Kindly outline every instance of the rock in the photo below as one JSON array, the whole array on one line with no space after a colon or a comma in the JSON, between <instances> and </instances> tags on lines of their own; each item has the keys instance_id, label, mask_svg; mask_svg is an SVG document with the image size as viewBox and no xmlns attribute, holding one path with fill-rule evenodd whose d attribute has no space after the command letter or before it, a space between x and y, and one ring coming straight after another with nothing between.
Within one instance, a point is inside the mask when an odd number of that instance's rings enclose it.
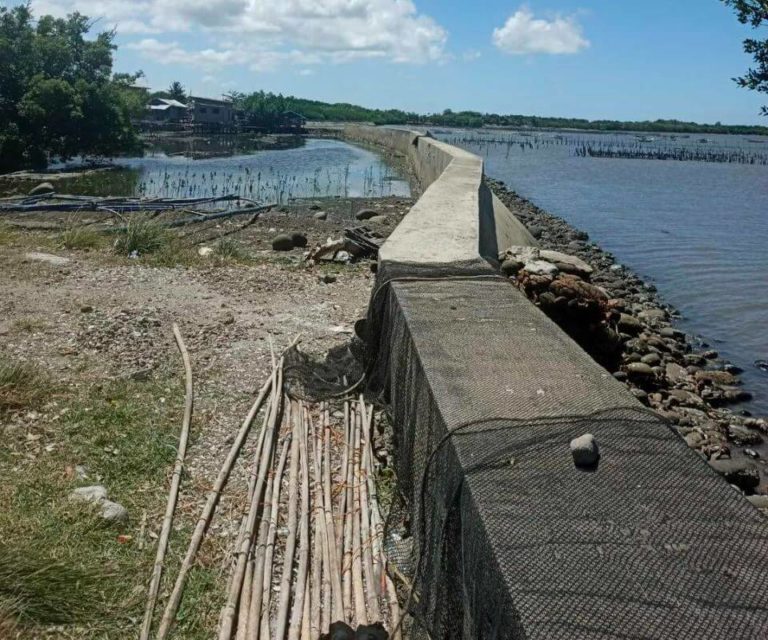
<instances>
[{"instance_id":1,"label":"rock","mask_svg":"<svg viewBox=\"0 0 768 640\"><path fill-rule=\"evenodd\" d=\"M715 350L707 350L702 354L705 359L712 360L717 359L719 355L717 351Z\"/></svg>"},{"instance_id":2,"label":"rock","mask_svg":"<svg viewBox=\"0 0 768 640\"><path fill-rule=\"evenodd\" d=\"M203 246L198 248L198 254L202 257L207 257L213 254L214 250L212 247L209 247Z\"/></svg>"},{"instance_id":3,"label":"rock","mask_svg":"<svg viewBox=\"0 0 768 640\"><path fill-rule=\"evenodd\" d=\"M524 263L524 270L530 274L535 275L547 276L554 277L558 272L557 267L552 263L542 260L532 260Z\"/></svg>"},{"instance_id":4,"label":"rock","mask_svg":"<svg viewBox=\"0 0 768 640\"><path fill-rule=\"evenodd\" d=\"M617 372L613 372L612 376L617 380L622 382L627 380L628 376L626 372L620 371L615 371Z\"/></svg>"},{"instance_id":5,"label":"rock","mask_svg":"<svg viewBox=\"0 0 768 640\"><path fill-rule=\"evenodd\" d=\"M388 640L388 634L387 632L381 623L377 623L370 625L359 625L356 631L355 640Z\"/></svg>"},{"instance_id":6,"label":"rock","mask_svg":"<svg viewBox=\"0 0 768 640\"><path fill-rule=\"evenodd\" d=\"M725 385L733 385L737 383L737 378L728 372L722 371L698 371L694 376L696 380L706 382Z\"/></svg>"},{"instance_id":7,"label":"rock","mask_svg":"<svg viewBox=\"0 0 768 640\"><path fill-rule=\"evenodd\" d=\"M683 361L686 366L702 366L705 362L704 358L698 354L688 353L683 356Z\"/></svg>"},{"instance_id":8,"label":"rock","mask_svg":"<svg viewBox=\"0 0 768 640\"><path fill-rule=\"evenodd\" d=\"M721 475L730 483L744 490L750 490L759 485L760 479L759 471L749 462L742 462L729 459L709 460L710 466Z\"/></svg>"},{"instance_id":9,"label":"rock","mask_svg":"<svg viewBox=\"0 0 768 640\"><path fill-rule=\"evenodd\" d=\"M337 277L334 275L329 273L325 273L320 277L320 281L325 284L329 284L334 283L337 281Z\"/></svg>"},{"instance_id":10,"label":"rock","mask_svg":"<svg viewBox=\"0 0 768 640\"><path fill-rule=\"evenodd\" d=\"M661 364L661 357L656 353L649 353L641 357L641 362L642 362L651 366L655 366Z\"/></svg>"},{"instance_id":11,"label":"rock","mask_svg":"<svg viewBox=\"0 0 768 640\"><path fill-rule=\"evenodd\" d=\"M672 384L676 383L681 382L686 380L688 376L687 371L682 367L675 363L671 362L666 364L665 370L667 378Z\"/></svg>"},{"instance_id":12,"label":"rock","mask_svg":"<svg viewBox=\"0 0 768 640\"><path fill-rule=\"evenodd\" d=\"M536 225L532 225L528 227L529 234L530 233L534 238L538 239L542 237L543 232L543 228L540 226Z\"/></svg>"},{"instance_id":13,"label":"rock","mask_svg":"<svg viewBox=\"0 0 768 640\"><path fill-rule=\"evenodd\" d=\"M53 184L49 182L44 182L39 184L31 190L30 190L28 195L38 195L42 194L51 193L55 191Z\"/></svg>"},{"instance_id":14,"label":"rock","mask_svg":"<svg viewBox=\"0 0 768 640\"><path fill-rule=\"evenodd\" d=\"M388 223L389 219L388 216L384 215L377 215L368 219L369 222L375 224L384 224Z\"/></svg>"},{"instance_id":15,"label":"rock","mask_svg":"<svg viewBox=\"0 0 768 640\"><path fill-rule=\"evenodd\" d=\"M315 203L314 203L310 205L309 208L312 211L319 211L321 208L321 206Z\"/></svg>"},{"instance_id":16,"label":"rock","mask_svg":"<svg viewBox=\"0 0 768 640\"><path fill-rule=\"evenodd\" d=\"M342 621L331 623L328 635L324 635L320 638L324 640L355 640L355 632L351 627Z\"/></svg>"},{"instance_id":17,"label":"rock","mask_svg":"<svg viewBox=\"0 0 768 640\"><path fill-rule=\"evenodd\" d=\"M705 438L700 432L696 431L692 431L684 437L686 443L689 447L694 449L698 448L705 442Z\"/></svg>"},{"instance_id":18,"label":"rock","mask_svg":"<svg viewBox=\"0 0 768 640\"><path fill-rule=\"evenodd\" d=\"M634 397L638 399L641 403L648 404L648 393L643 390L635 387L631 387L630 391Z\"/></svg>"},{"instance_id":19,"label":"rock","mask_svg":"<svg viewBox=\"0 0 768 640\"><path fill-rule=\"evenodd\" d=\"M626 333L634 335L639 333L643 330L644 326L642 322L633 316L628 314L623 313L619 315L618 326L619 330Z\"/></svg>"},{"instance_id":20,"label":"rock","mask_svg":"<svg viewBox=\"0 0 768 640\"><path fill-rule=\"evenodd\" d=\"M540 251L537 247L522 245L513 245L499 255L499 259L502 261L509 258L515 259L520 262L523 263L539 259Z\"/></svg>"},{"instance_id":21,"label":"rock","mask_svg":"<svg viewBox=\"0 0 768 640\"><path fill-rule=\"evenodd\" d=\"M741 446L754 445L761 443L763 439L760 434L748 428L737 425L729 425L727 429L728 438L736 444Z\"/></svg>"},{"instance_id":22,"label":"rock","mask_svg":"<svg viewBox=\"0 0 768 640\"><path fill-rule=\"evenodd\" d=\"M70 493L69 498L70 500L90 503L97 503L107 499L107 489L101 485L95 485L93 486L80 487L75 489Z\"/></svg>"},{"instance_id":23,"label":"rock","mask_svg":"<svg viewBox=\"0 0 768 640\"><path fill-rule=\"evenodd\" d=\"M307 237L303 234L299 232L294 232L290 234L290 238L292 242L293 247L302 248L307 246Z\"/></svg>"},{"instance_id":24,"label":"rock","mask_svg":"<svg viewBox=\"0 0 768 640\"><path fill-rule=\"evenodd\" d=\"M500 268L502 273L506 276L509 277L516 275L523 266L523 263L513 258L506 258L502 263Z\"/></svg>"},{"instance_id":25,"label":"rock","mask_svg":"<svg viewBox=\"0 0 768 640\"><path fill-rule=\"evenodd\" d=\"M553 263L562 272L575 274L580 276L589 277L593 272L593 268L578 257L556 251L548 250L540 250L540 259Z\"/></svg>"},{"instance_id":26,"label":"rock","mask_svg":"<svg viewBox=\"0 0 768 640\"><path fill-rule=\"evenodd\" d=\"M104 499L100 502L100 516L106 521L110 523L119 523L127 521L129 515L127 509L119 503Z\"/></svg>"},{"instance_id":27,"label":"rock","mask_svg":"<svg viewBox=\"0 0 768 640\"><path fill-rule=\"evenodd\" d=\"M746 496L747 500L754 506L760 509L768 509L768 495L749 495L751 496Z\"/></svg>"},{"instance_id":28,"label":"rock","mask_svg":"<svg viewBox=\"0 0 768 640\"><path fill-rule=\"evenodd\" d=\"M25 254L25 259L34 261L43 262L57 266L64 266L72 261L68 258L40 252L29 252Z\"/></svg>"},{"instance_id":29,"label":"rock","mask_svg":"<svg viewBox=\"0 0 768 640\"><path fill-rule=\"evenodd\" d=\"M371 209L362 209L355 214L355 218L360 221L364 221L369 220L374 217L379 215L378 211Z\"/></svg>"},{"instance_id":30,"label":"rock","mask_svg":"<svg viewBox=\"0 0 768 640\"><path fill-rule=\"evenodd\" d=\"M313 214L313 219L318 220L327 220L328 216L327 212L323 211L317 211L317 212Z\"/></svg>"},{"instance_id":31,"label":"rock","mask_svg":"<svg viewBox=\"0 0 768 640\"><path fill-rule=\"evenodd\" d=\"M639 312L638 317L643 320L651 322L655 322L661 320L665 320L667 317L667 312L662 309L655 308L653 309L647 309Z\"/></svg>"},{"instance_id":32,"label":"rock","mask_svg":"<svg viewBox=\"0 0 768 640\"><path fill-rule=\"evenodd\" d=\"M626 370L630 378L648 378L653 376L654 372L650 365L643 362L632 362L626 366Z\"/></svg>"},{"instance_id":33,"label":"rock","mask_svg":"<svg viewBox=\"0 0 768 640\"><path fill-rule=\"evenodd\" d=\"M600 458L598 446L592 434L588 433L574 439L570 443L570 449L573 457L574 463L577 467L592 467L596 465Z\"/></svg>"},{"instance_id":34,"label":"rock","mask_svg":"<svg viewBox=\"0 0 768 640\"><path fill-rule=\"evenodd\" d=\"M702 408L706 406L703 400L698 396L688 391L681 389L671 389L669 392L670 397L675 399L680 404L686 406L700 407Z\"/></svg>"},{"instance_id":35,"label":"rock","mask_svg":"<svg viewBox=\"0 0 768 640\"><path fill-rule=\"evenodd\" d=\"M284 234L279 234L273 238L272 243L272 249L276 251L288 251L293 249L293 241L290 235Z\"/></svg>"},{"instance_id":36,"label":"rock","mask_svg":"<svg viewBox=\"0 0 768 640\"><path fill-rule=\"evenodd\" d=\"M81 306L80 311L83 313L90 313L94 311L93 306L89 305L85 305Z\"/></svg>"}]
</instances>

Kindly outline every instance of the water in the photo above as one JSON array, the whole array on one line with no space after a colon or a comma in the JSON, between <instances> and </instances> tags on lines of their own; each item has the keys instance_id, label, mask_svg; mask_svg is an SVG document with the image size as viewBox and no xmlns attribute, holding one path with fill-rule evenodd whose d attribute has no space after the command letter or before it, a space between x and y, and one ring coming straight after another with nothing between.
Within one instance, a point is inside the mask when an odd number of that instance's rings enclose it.
<instances>
[{"instance_id":1,"label":"water","mask_svg":"<svg viewBox=\"0 0 768 640\"><path fill-rule=\"evenodd\" d=\"M118 163L138 172L134 195L170 197L204 197L235 193L258 201L283 203L292 198L313 197L360 197L409 196L408 183L396 170L375 153L337 140L311 139L299 139L301 145L295 148L258 151L227 156L192 159L186 155L169 155L159 150L151 151L141 158L123 159Z\"/></svg>"},{"instance_id":2,"label":"water","mask_svg":"<svg viewBox=\"0 0 768 640\"><path fill-rule=\"evenodd\" d=\"M440 131L436 136L485 157L487 173L544 209L590 233L591 238L640 275L655 283L662 297L684 315L679 327L707 342L723 356L744 369L744 386L756 396L749 409L756 413L768 414L768 373L755 366L756 360L768 360L768 168L760 159L768 155L768 144L750 141L751 136L708 136L709 142L700 142L701 135L673 140L668 136L644 136L646 140L624 135L538 133L533 136L508 133L465 131ZM703 150L714 158L755 157L752 163L581 157L576 151L583 144L620 149L665 150L681 148L689 152Z\"/></svg>"}]
</instances>

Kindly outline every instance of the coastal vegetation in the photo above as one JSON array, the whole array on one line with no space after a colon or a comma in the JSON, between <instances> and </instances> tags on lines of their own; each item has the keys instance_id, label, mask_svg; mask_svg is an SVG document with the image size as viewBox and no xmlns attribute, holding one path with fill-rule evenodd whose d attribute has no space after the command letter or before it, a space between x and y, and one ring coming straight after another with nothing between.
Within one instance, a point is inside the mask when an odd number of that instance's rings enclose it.
<instances>
[{"instance_id":1,"label":"coastal vegetation","mask_svg":"<svg viewBox=\"0 0 768 640\"><path fill-rule=\"evenodd\" d=\"M112 77L112 69L115 33L111 30L100 33L93 39L85 39L93 24L87 17L75 12L63 20L46 15L34 21L29 5L21 5L12 8L0 7L0 171L10 171L24 167L45 168L52 156L65 159L78 155L108 156L136 147L137 139L130 122L130 108L125 99L126 87L135 76Z\"/></svg>"}]
</instances>

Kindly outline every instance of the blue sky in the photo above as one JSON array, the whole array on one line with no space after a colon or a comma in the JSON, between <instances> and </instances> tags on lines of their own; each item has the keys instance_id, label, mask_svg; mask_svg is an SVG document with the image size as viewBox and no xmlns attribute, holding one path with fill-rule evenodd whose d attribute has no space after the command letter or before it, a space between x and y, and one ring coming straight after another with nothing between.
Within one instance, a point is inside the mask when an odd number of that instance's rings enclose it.
<instances>
[{"instance_id":1,"label":"blue sky","mask_svg":"<svg viewBox=\"0 0 768 640\"><path fill-rule=\"evenodd\" d=\"M744 72L752 61L742 50L742 40L754 31L738 22L733 12L718 0L575 0L452 2L441 0L31 0L34 12L62 15L75 9L99 20L98 28L118 28L117 71L145 70L147 85L160 89L177 79L195 94L217 96L230 90L265 90L330 101L430 112L448 108L536 115L620 119L674 118L711 122L768 124L757 112L768 97L738 88L730 78Z\"/></svg>"}]
</instances>

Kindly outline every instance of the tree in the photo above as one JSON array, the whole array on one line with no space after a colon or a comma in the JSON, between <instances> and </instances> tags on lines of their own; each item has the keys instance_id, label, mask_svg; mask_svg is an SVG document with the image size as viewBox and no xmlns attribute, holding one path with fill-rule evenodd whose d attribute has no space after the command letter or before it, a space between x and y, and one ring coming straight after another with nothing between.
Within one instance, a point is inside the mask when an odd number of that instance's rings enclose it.
<instances>
[{"instance_id":1,"label":"tree","mask_svg":"<svg viewBox=\"0 0 768 640\"><path fill-rule=\"evenodd\" d=\"M166 93L167 93L169 98L183 103L186 102L187 97L185 89L181 83L177 81L173 81L170 85Z\"/></svg>"},{"instance_id":2,"label":"tree","mask_svg":"<svg viewBox=\"0 0 768 640\"><path fill-rule=\"evenodd\" d=\"M125 84L111 78L114 31L99 33L94 39L84 39L93 25L88 18L76 12L64 19L42 16L35 24L29 4L12 8L0 7L0 172L26 167L45 168L51 155L65 160L76 155L112 155L135 148L137 140L130 123L129 110L121 92Z\"/></svg>"},{"instance_id":3,"label":"tree","mask_svg":"<svg viewBox=\"0 0 768 640\"><path fill-rule=\"evenodd\" d=\"M739 86L760 92L768 93L768 39L762 40L750 38L744 40L744 51L754 57L756 68L750 68L744 76L733 79ZM748 23L754 28L760 28L764 23L768 24L768 0L722 0L725 4L735 9L739 20L743 25ZM762 106L761 111L762 115L768 116L768 106Z\"/></svg>"}]
</instances>

